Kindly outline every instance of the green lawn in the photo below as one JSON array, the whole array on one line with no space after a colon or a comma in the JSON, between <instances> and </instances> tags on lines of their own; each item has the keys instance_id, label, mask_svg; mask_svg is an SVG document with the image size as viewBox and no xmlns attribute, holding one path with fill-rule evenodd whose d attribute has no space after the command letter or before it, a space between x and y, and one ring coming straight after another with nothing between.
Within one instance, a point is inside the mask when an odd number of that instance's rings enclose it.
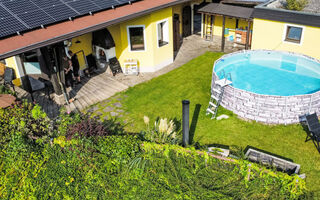
<instances>
[{"instance_id":1,"label":"green lawn","mask_svg":"<svg viewBox=\"0 0 320 200\"><path fill-rule=\"evenodd\" d=\"M126 113L125 118L128 123L127 130L137 132L144 128L143 115L149 116L151 121L159 117L175 118L181 121L181 112L182 114L181 102L184 98L190 100L190 124L193 117L196 105L201 106L197 122L193 141L203 144L212 144L216 143L230 146L234 145L245 148L249 145L293 160L295 162L301 164L301 173L306 173L307 177L307 185L310 190L315 191L320 190L320 155L311 141L304 143L306 134L300 125L276 126L270 126L252 122L247 122L237 118L237 116L226 110L221 107L218 114L227 114L231 118L219 121L210 119L210 116L206 116L205 111L209 102L212 68L214 61L223 54L208 52L203 55L189 62L181 67L161 76L131 88L120 94L121 102Z\"/></svg>"}]
</instances>

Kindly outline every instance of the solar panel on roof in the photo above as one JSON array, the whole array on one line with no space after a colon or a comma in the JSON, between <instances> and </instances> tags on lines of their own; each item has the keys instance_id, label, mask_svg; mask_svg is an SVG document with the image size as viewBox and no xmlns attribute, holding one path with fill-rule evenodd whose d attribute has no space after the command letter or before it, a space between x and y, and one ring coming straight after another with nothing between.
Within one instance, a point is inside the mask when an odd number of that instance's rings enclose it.
<instances>
[{"instance_id":1,"label":"solar panel on roof","mask_svg":"<svg viewBox=\"0 0 320 200\"><path fill-rule=\"evenodd\" d=\"M0 5L0 37L6 36L7 35L16 33L17 31L21 31L27 29L27 27L25 26L20 22L13 16L7 11L2 7Z\"/></svg>"},{"instance_id":2,"label":"solar panel on roof","mask_svg":"<svg viewBox=\"0 0 320 200\"><path fill-rule=\"evenodd\" d=\"M69 17L73 17L77 15L77 13L69 7L64 4L59 4L44 8L43 9L44 11L51 16L57 21L68 19Z\"/></svg>"},{"instance_id":3,"label":"solar panel on roof","mask_svg":"<svg viewBox=\"0 0 320 200\"><path fill-rule=\"evenodd\" d=\"M65 3L77 11L80 15L87 14L90 12L94 12L100 10L101 10L101 8L92 2L88 0L67 0L69 1L64 0Z\"/></svg>"},{"instance_id":4,"label":"solar panel on roof","mask_svg":"<svg viewBox=\"0 0 320 200\"><path fill-rule=\"evenodd\" d=\"M6 7L15 14L20 14L28 12L33 12L31 11L39 10L39 8L29 0L22 0L24 1L18 0L11 0L9 1L4 1L3 4Z\"/></svg>"},{"instance_id":5,"label":"solar panel on roof","mask_svg":"<svg viewBox=\"0 0 320 200\"><path fill-rule=\"evenodd\" d=\"M55 20L50 16L43 11L39 9L31 12L29 12L16 15L27 24L31 28L35 28L46 24L53 23Z\"/></svg>"},{"instance_id":6,"label":"solar panel on roof","mask_svg":"<svg viewBox=\"0 0 320 200\"><path fill-rule=\"evenodd\" d=\"M54 23L61 21L66 20L70 17L75 17L88 14L90 12L95 12L107 9L129 3L129 1L133 2L138 0L0 0L0 37L8 36L17 32L18 31L23 31L39 27L42 25L46 25Z\"/></svg>"},{"instance_id":7,"label":"solar panel on roof","mask_svg":"<svg viewBox=\"0 0 320 200\"><path fill-rule=\"evenodd\" d=\"M42 8L43 7L49 7L53 5L61 4L63 3L59 0L30 0L37 5Z\"/></svg>"},{"instance_id":8,"label":"solar panel on roof","mask_svg":"<svg viewBox=\"0 0 320 200\"><path fill-rule=\"evenodd\" d=\"M92 1L103 9L110 8L113 6L119 5L119 3L117 1L113 0L92 0Z\"/></svg>"}]
</instances>

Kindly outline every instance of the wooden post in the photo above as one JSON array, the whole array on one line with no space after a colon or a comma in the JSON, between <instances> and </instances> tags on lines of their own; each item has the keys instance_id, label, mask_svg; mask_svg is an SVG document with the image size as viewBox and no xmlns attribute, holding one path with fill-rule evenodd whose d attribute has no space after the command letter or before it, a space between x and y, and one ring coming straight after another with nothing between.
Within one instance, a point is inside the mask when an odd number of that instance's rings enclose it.
<instances>
[{"instance_id":1,"label":"wooden post","mask_svg":"<svg viewBox=\"0 0 320 200\"><path fill-rule=\"evenodd\" d=\"M210 29L210 33L211 41L213 41L213 24L214 26L213 22L213 18L214 20L213 15L209 16L211 17L210 20L210 27L211 25Z\"/></svg>"},{"instance_id":2,"label":"wooden post","mask_svg":"<svg viewBox=\"0 0 320 200\"><path fill-rule=\"evenodd\" d=\"M250 35L250 31L251 21L249 19L248 24L246 39L245 49L248 50L249 49Z\"/></svg>"},{"instance_id":3,"label":"wooden post","mask_svg":"<svg viewBox=\"0 0 320 200\"><path fill-rule=\"evenodd\" d=\"M201 38L204 38L204 29L205 23L204 16L205 16L202 12L201 14Z\"/></svg>"},{"instance_id":4,"label":"wooden post","mask_svg":"<svg viewBox=\"0 0 320 200\"><path fill-rule=\"evenodd\" d=\"M223 16L222 32L221 45L221 52L224 52L225 42L225 16Z\"/></svg>"}]
</instances>

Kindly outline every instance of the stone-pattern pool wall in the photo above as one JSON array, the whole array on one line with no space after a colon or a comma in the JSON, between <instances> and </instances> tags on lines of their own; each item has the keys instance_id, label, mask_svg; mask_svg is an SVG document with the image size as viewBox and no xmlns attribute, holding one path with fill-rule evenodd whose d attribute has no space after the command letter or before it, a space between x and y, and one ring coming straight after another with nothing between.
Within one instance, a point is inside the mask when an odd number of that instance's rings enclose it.
<instances>
[{"instance_id":1,"label":"stone-pattern pool wall","mask_svg":"<svg viewBox=\"0 0 320 200\"><path fill-rule=\"evenodd\" d=\"M290 124L299 122L299 116L308 113L314 113L312 112L320 113L320 91L312 94L301 95L291 96L282 96L264 95L258 94L235 88L229 85L224 88L224 94L222 99L221 106L227 109L232 111L240 117L246 119L269 124ZM219 80L215 73L213 73L213 87L217 87L214 84L214 80Z\"/></svg>"}]
</instances>

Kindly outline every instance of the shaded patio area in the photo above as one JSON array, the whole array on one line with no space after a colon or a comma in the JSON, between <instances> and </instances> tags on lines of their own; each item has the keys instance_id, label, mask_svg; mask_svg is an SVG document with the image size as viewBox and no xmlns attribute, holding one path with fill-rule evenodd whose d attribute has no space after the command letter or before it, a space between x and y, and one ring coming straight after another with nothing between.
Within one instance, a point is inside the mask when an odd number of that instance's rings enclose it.
<instances>
[{"instance_id":1,"label":"shaded patio area","mask_svg":"<svg viewBox=\"0 0 320 200\"><path fill-rule=\"evenodd\" d=\"M82 77L81 83L77 85L71 90L67 91L71 97L77 99L68 105L64 105L67 112L80 111L85 108L89 106L99 102L112 96L116 93L124 90L129 87L111 78L105 73L97 73L90 77ZM53 100L48 98L48 96L43 92L39 91L33 93L34 99L36 103L40 105L47 114L49 118L54 118L58 116L61 105L56 104ZM28 99L31 103L31 95L23 89L16 87L16 89L19 98L24 99Z\"/></svg>"}]
</instances>

